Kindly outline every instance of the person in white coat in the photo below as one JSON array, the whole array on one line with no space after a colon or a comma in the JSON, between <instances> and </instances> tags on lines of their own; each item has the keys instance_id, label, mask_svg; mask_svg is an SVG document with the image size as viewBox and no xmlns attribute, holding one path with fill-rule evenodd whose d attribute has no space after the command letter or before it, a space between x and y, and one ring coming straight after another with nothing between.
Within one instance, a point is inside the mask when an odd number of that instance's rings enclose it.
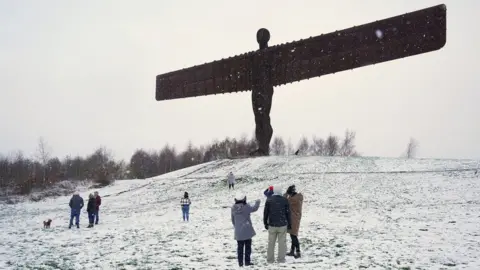
<instances>
[{"instance_id":1,"label":"person in white coat","mask_svg":"<svg viewBox=\"0 0 480 270\"><path fill-rule=\"evenodd\" d=\"M230 189L234 189L235 181L235 177L232 172L230 172L227 177L227 181L229 188Z\"/></svg>"}]
</instances>

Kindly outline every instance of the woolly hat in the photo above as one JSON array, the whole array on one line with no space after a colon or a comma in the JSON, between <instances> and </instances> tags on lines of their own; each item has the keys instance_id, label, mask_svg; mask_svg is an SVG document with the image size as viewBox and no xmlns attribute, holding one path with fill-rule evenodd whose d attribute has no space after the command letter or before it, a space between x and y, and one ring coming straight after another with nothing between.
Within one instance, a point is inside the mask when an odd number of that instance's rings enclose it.
<instances>
[{"instance_id":1,"label":"woolly hat","mask_svg":"<svg viewBox=\"0 0 480 270\"><path fill-rule=\"evenodd\" d=\"M273 186L273 193L276 195L284 195L282 194L282 190L281 186Z\"/></svg>"},{"instance_id":2,"label":"woolly hat","mask_svg":"<svg viewBox=\"0 0 480 270\"><path fill-rule=\"evenodd\" d=\"M246 201L246 195L242 193L237 193L234 199L235 199L236 202L245 201Z\"/></svg>"},{"instance_id":3,"label":"woolly hat","mask_svg":"<svg viewBox=\"0 0 480 270\"><path fill-rule=\"evenodd\" d=\"M290 185L292 186L289 186L287 190L287 194L290 194L288 195L296 193L296 189L295 185Z\"/></svg>"}]
</instances>

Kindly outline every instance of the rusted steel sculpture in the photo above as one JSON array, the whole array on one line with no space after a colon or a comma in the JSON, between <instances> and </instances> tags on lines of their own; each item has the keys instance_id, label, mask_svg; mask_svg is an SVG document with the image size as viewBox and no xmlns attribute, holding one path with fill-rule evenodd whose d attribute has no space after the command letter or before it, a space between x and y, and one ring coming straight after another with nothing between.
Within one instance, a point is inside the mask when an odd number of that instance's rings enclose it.
<instances>
[{"instance_id":1,"label":"rusted steel sculpture","mask_svg":"<svg viewBox=\"0 0 480 270\"><path fill-rule=\"evenodd\" d=\"M258 148L252 155L268 155L273 130L270 123L270 111L272 103L273 87L325 75L429 52L441 49L446 44L446 6L442 4L402 15L294 42L268 47L270 35L267 29L262 28L256 33L259 50L228 58L156 76L156 101L236 92L252 90L252 102L256 127L255 131Z\"/></svg>"}]
</instances>

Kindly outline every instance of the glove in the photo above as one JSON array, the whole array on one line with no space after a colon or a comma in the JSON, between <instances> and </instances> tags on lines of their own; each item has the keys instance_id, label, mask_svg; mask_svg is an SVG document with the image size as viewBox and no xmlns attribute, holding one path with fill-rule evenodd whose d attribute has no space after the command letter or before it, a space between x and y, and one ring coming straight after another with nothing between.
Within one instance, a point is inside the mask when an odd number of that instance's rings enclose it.
<instances>
[{"instance_id":1,"label":"glove","mask_svg":"<svg viewBox=\"0 0 480 270\"><path fill-rule=\"evenodd\" d=\"M268 230L269 227L268 224L266 224L264 225L266 230Z\"/></svg>"},{"instance_id":2,"label":"glove","mask_svg":"<svg viewBox=\"0 0 480 270\"><path fill-rule=\"evenodd\" d=\"M291 225L287 225L287 230L291 230L292 229Z\"/></svg>"}]
</instances>

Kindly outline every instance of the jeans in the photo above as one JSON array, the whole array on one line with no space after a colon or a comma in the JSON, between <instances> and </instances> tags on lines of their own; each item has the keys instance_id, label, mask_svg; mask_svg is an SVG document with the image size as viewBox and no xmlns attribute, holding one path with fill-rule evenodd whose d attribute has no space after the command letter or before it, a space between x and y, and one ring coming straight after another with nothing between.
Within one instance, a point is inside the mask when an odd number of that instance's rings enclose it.
<instances>
[{"instance_id":1,"label":"jeans","mask_svg":"<svg viewBox=\"0 0 480 270\"><path fill-rule=\"evenodd\" d=\"M71 209L70 222L69 224L70 228L73 224L74 217L75 219L75 223L78 228L79 224L80 210L81 209Z\"/></svg>"},{"instance_id":2,"label":"jeans","mask_svg":"<svg viewBox=\"0 0 480 270\"><path fill-rule=\"evenodd\" d=\"M251 265L251 249L252 239L247 239L249 240L237 241L237 257L239 265L240 266L247 265Z\"/></svg>"},{"instance_id":3,"label":"jeans","mask_svg":"<svg viewBox=\"0 0 480 270\"><path fill-rule=\"evenodd\" d=\"M95 220L95 224L98 224L99 220L99 210L95 210L94 214Z\"/></svg>"},{"instance_id":4,"label":"jeans","mask_svg":"<svg viewBox=\"0 0 480 270\"><path fill-rule=\"evenodd\" d=\"M88 213L89 224L93 225L94 223L95 216L95 212L93 211L89 212Z\"/></svg>"},{"instance_id":5,"label":"jeans","mask_svg":"<svg viewBox=\"0 0 480 270\"><path fill-rule=\"evenodd\" d=\"M182 209L183 219L185 221L189 221L189 205L184 205L183 207L182 205Z\"/></svg>"}]
</instances>

